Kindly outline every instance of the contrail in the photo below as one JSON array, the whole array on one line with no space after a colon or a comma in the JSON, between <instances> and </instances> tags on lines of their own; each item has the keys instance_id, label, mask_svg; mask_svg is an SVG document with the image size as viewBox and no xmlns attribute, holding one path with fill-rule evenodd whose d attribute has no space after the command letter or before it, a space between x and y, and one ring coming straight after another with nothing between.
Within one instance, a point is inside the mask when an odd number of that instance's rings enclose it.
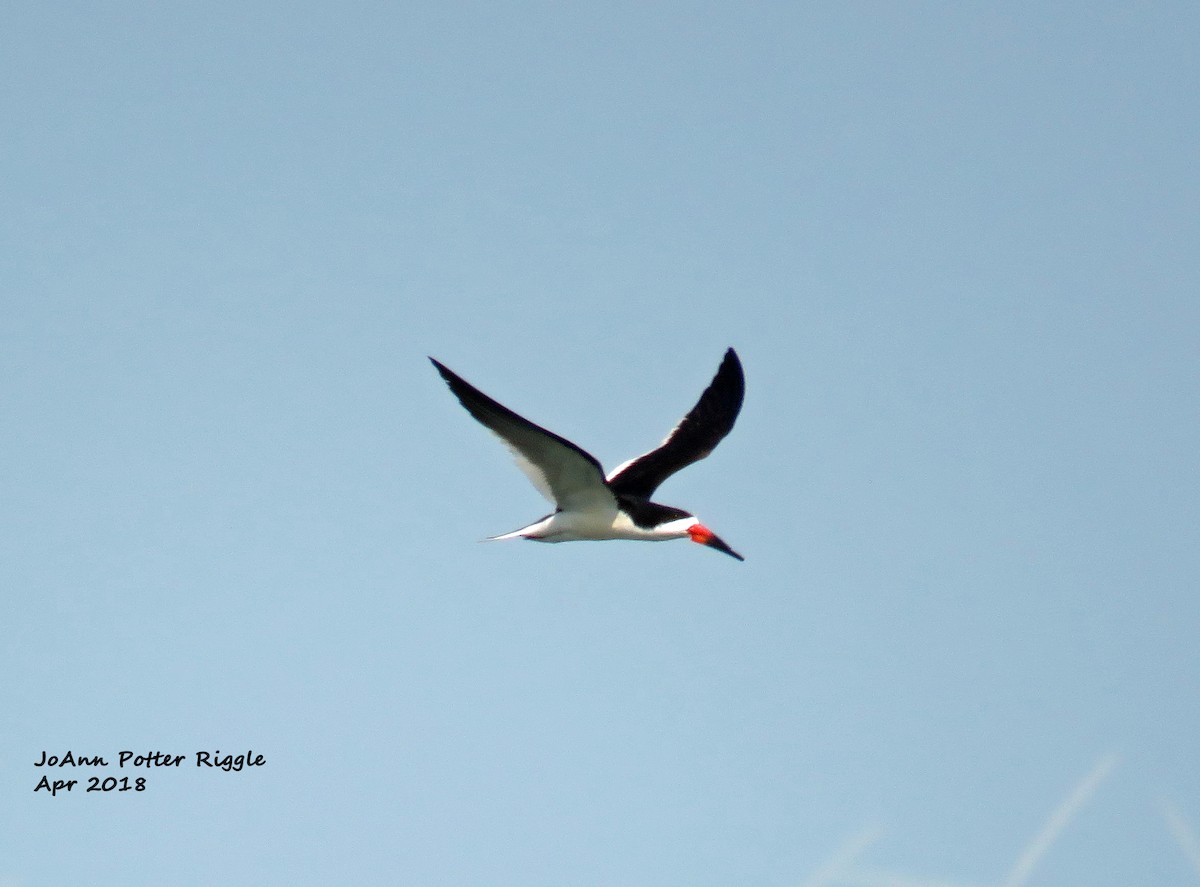
<instances>
[{"instance_id":1,"label":"contrail","mask_svg":"<svg viewBox=\"0 0 1200 887\"><path fill-rule=\"evenodd\" d=\"M1166 820L1168 828L1172 835L1198 876L1200 876L1200 841L1186 820L1174 805L1169 802L1163 801L1162 806L1163 814Z\"/></svg>"},{"instance_id":2,"label":"contrail","mask_svg":"<svg viewBox=\"0 0 1200 887\"><path fill-rule=\"evenodd\" d=\"M1117 763L1117 755L1111 754L1099 760L1092 770L1079 783L1071 793L1050 816L1041 830L1023 851L1005 881L1002 887L1022 887L1036 865L1049 849L1063 830L1086 804Z\"/></svg>"},{"instance_id":3,"label":"contrail","mask_svg":"<svg viewBox=\"0 0 1200 887\"><path fill-rule=\"evenodd\" d=\"M826 887L840 881L846 866L854 861L861 852L879 839L881 832L878 828L870 828L849 837L828 860L805 881L799 887Z\"/></svg>"}]
</instances>

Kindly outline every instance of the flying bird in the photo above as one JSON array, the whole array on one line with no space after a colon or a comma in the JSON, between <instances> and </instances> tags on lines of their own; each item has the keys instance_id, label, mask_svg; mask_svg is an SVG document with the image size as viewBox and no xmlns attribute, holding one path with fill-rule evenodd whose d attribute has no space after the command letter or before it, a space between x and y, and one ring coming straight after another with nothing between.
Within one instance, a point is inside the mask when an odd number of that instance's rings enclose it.
<instances>
[{"instance_id":1,"label":"flying bird","mask_svg":"<svg viewBox=\"0 0 1200 887\"><path fill-rule=\"evenodd\" d=\"M490 539L524 538L544 542L621 539L651 541L687 538L739 559L745 560L688 511L649 501L658 486L675 472L707 456L733 427L744 398L744 374L735 350L728 348L713 380L694 406L657 448L623 463L606 476L599 461L577 445L525 419L478 390L431 356L430 360L467 411L505 443L535 487L556 506L554 512L525 527Z\"/></svg>"}]
</instances>

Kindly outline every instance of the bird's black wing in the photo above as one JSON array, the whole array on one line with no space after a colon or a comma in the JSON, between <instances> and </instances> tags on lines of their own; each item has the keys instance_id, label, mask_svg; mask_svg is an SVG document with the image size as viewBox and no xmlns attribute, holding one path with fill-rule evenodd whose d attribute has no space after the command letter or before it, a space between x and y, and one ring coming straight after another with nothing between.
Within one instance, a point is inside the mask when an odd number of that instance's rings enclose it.
<instances>
[{"instance_id":1,"label":"bird's black wing","mask_svg":"<svg viewBox=\"0 0 1200 887\"><path fill-rule=\"evenodd\" d=\"M615 505L615 498L605 482L603 468L594 457L573 443L527 420L478 390L435 359L429 358L467 411L477 420L498 436L511 450L518 464L538 490L559 508L567 510L583 510L600 505Z\"/></svg>"},{"instance_id":2,"label":"bird's black wing","mask_svg":"<svg viewBox=\"0 0 1200 887\"><path fill-rule=\"evenodd\" d=\"M735 350L728 348L715 376L696 404L671 432L658 448L626 462L614 470L607 479L614 493L648 498L661 483L673 473L707 456L732 429L742 405L745 387L743 370Z\"/></svg>"}]
</instances>

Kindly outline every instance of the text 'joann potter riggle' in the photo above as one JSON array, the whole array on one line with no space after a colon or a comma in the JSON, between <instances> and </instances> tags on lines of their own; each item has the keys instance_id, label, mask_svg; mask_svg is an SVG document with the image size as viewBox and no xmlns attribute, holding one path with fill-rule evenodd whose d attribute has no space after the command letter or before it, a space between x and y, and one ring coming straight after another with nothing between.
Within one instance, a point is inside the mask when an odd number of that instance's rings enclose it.
<instances>
[{"instance_id":1,"label":"text 'joann potter riggle'","mask_svg":"<svg viewBox=\"0 0 1200 887\"><path fill-rule=\"evenodd\" d=\"M194 753L196 767L218 768L228 772L239 771L247 767L262 766L266 763L264 755L249 750L244 754L222 754L217 750L212 752L198 751ZM117 762L119 767L178 767L188 756L180 754L176 755L160 752L148 752L142 754L124 750L119 752ZM43 751L35 766L58 767L86 767L109 766L108 760L101 756L76 755L69 750L62 755L51 755Z\"/></svg>"}]
</instances>

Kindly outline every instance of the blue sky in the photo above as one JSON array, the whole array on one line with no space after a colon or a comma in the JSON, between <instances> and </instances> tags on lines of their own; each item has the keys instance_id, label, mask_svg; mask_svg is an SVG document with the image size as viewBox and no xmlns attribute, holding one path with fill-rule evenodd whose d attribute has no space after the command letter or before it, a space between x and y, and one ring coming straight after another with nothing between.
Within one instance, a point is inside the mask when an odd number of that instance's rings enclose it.
<instances>
[{"instance_id":1,"label":"blue sky","mask_svg":"<svg viewBox=\"0 0 1200 887\"><path fill-rule=\"evenodd\" d=\"M1200 128L1196 99L1200 15L1191 4L549 4L50 4L9 9L0 36L3 89L0 358L3 598L0 881L5 887L80 884L799 885L1200 883L1200 684L1197 522ZM730 344L743 356L749 389L739 425L711 458L670 480L658 498L694 512L748 559L742 564L689 544L477 544L544 514L545 506L502 450L456 403L425 358L432 354L512 408L578 442L610 467L656 443L695 400ZM39 754L252 750L268 761L253 772L147 771L145 792L36 794Z\"/></svg>"}]
</instances>

